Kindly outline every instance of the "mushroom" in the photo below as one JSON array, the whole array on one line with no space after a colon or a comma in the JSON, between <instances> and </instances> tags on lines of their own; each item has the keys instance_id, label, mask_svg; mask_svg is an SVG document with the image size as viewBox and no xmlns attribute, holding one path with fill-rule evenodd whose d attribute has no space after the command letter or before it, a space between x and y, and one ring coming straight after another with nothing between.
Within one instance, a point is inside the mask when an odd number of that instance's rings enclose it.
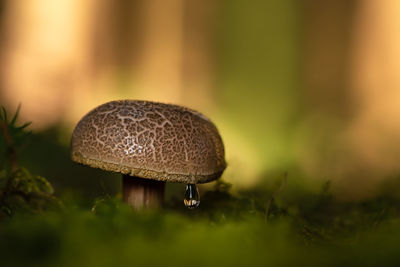
<instances>
[{"instance_id":1,"label":"mushroom","mask_svg":"<svg viewBox=\"0 0 400 267\"><path fill-rule=\"evenodd\" d=\"M106 103L97 107L84 116L79 122L73 131L71 143L71 157L73 161L92 167L123 174L123 200L135 209L160 207L162 203L164 195L165 182L175 182L186 183L185 205L192 209L200 204L196 184L209 182L219 178L226 167L223 142L214 124L206 117L198 112L181 106L148 101L128 100L121 100Z\"/></svg>"}]
</instances>

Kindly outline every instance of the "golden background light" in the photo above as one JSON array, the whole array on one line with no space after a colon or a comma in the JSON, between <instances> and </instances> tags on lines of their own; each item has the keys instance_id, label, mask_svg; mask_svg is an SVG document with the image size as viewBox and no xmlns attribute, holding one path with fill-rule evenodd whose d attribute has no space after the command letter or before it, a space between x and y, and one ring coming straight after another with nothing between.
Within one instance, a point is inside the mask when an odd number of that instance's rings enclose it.
<instances>
[{"instance_id":1,"label":"golden background light","mask_svg":"<svg viewBox=\"0 0 400 267\"><path fill-rule=\"evenodd\" d=\"M335 180L336 191L344 195L364 196L372 193L377 182L400 171L398 161L400 154L400 38L397 32L400 27L400 4L397 0L335 1L256 1L245 4L239 1L219 2L212 1L156 0L114 1L42 0L28 1L5 1L0 22L1 32L0 103L11 110L22 104L21 120L33 121L32 128L39 131L58 125L70 131L75 123L89 110L102 103L116 99L142 99L180 104L199 110L214 120L219 128L226 144L229 167L224 177L236 185L249 186L270 173L283 172L295 166L307 176L320 181Z\"/></svg>"}]
</instances>

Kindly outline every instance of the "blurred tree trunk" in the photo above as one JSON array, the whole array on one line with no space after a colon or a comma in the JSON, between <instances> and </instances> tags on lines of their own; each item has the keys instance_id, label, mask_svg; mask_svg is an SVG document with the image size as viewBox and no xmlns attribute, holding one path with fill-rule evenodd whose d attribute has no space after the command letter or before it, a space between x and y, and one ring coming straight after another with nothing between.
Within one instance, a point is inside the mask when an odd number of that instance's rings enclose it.
<instances>
[{"instance_id":1,"label":"blurred tree trunk","mask_svg":"<svg viewBox=\"0 0 400 267\"><path fill-rule=\"evenodd\" d=\"M84 90L89 90L87 85L88 75L88 63L87 65L89 26L91 1L68 0L53 1L49 0L40 0L36 1L8 1L3 12L3 29L1 33L1 57L0 82L3 89L0 102L5 103L12 109L22 102L21 116L23 120L33 121L32 127L41 128L52 124L59 123L60 119L73 108L71 104L73 92L79 90L84 95Z\"/></svg>"},{"instance_id":2,"label":"blurred tree trunk","mask_svg":"<svg viewBox=\"0 0 400 267\"><path fill-rule=\"evenodd\" d=\"M353 124L349 131L350 139L357 156L361 158L363 164L376 172L375 178L380 180L391 173L400 171L398 161L400 155L400 31L400 1L396 0L375 1L371 0L360 1L360 7L356 15L355 32L351 58L350 85L353 99L357 99L355 116Z\"/></svg>"},{"instance_id":3,"label":"blurred tree trunk","mask_svg":"<svg viewBox=\"0 0 400 267\"><path fill-rule=\"evenodd\" d=\"M305 112L305 118L302 126L308 133L306 139L301 141L305 147L300 148L299 162L311 177L325 177L325 179L336 179L343 175L344 164L342 160L346 155L339 157L339 153L345 153L341 148L342 144L339 135L347 123L350 123L350 118L353 114L353 107L350 97L349 83L350 61L349 56L353 31L352 27L356 8L356 1L338 0L307 0L302 2L302 10L303 21L302 30L301 73L303 97Z\"/></svg>"},{"instance_id":4,"label":"blurred tree trunk","mask_svg":"<svg viewBox=\"0 0 400 267\"><path fill-rule=\"evenodd\" d=\"M307 0L302 3L303 19L303 49L302 54L303 86L306 94L305 99L306 105L311 113L324 114L334 117L334 119L344 119L352 113L352 105L349 98L350 94L348 89L349 73L349 58L353 19L357 1L337 0Z\"/></svg>"},{"instance_id":5,"label":"blurred tree trunk","mask_svg":"<svg viewBox=\"0 0 400 267\"><path fill-rule=\"evenodd\" d=\"M139 97L144 98L157 99L169 102L175 102L181 98L182 90L182 62L183 30L184 0L160 0L148 1L144 0L140 2L142 14L140 19L142 20L140 57L136 65L136 75L138 82Z\"/></svg>"},{"instance_id":6,"label":"blurred tree trunk","mask_svg":"<svg viewBox=\"0 0 400 267\"><path fill-rule=\"evenodd\" d=\"M216 97L215 94L216 91L214 86L215 64L216 57L215 52L216 39L215 36L217 23L216 16L218 6L216 1L210 0L204 0L202 1L185 1L183 49L182 75L183 79L182 86L182 96L181 103L203 110L208 110L214 106Z\"/></svg>"},{"instance_id":7,"label":"blurred tree trunk","mask_svg":"<svg viewBox=\"0 0 400 267\"><path fill-rule=\"evenodd\" d=\"M140 55L135 65L135 76L138 81L138 97L143 98L183 104L195 107L203 107L212 103L211 89L212 85L213 57L213 44L214 11L215 5L211 0L204 1L164 0L144 1L140 3L142 11L141 24L141 44Z\"/></svg>"},{"instance_id":8,"label":"blurred tree trunk","mask_svg":"<svg viewBox=\"0 0 400 267\"><path fill-rule=\"evenodd\" d=\"M215 5L213 1L156 0L150 1L145 0L97 1L60 0L56 2L49 0L40 0L27 3L23 1L8 1L5 9L1 11L3 15L0 53L2 61L0 73L1 93L1 102L13 107L22 102L22 119L34 120L33 127L39 128L54 124L66 119L74 122L91 107L115 98L137 98L184 104L195 108L208 109L212 104L213 40L214 14Z\"/></svg>"},{"instance_id":9,"label":"blurred tree trunk","mask_svg":"<svg viewBox=\"0 0 400 267\"><path fill-rule=\"evenodd\" d=\"M347 198L360 198L375 192L376 182L400 171L398 161L400 155L400 38L398 32L400 28L400 21L397 16L400 12L400 2L396 0L377 1L373 0L353 1L343 1L331 0L325 1L309 0L303 3L304 25L304 33L303 84L310 123L306 126L312 132L306 152L300 156L303 166L312 171L314 176L335 180L336 192Z\"/></svg>"}]
</instances>

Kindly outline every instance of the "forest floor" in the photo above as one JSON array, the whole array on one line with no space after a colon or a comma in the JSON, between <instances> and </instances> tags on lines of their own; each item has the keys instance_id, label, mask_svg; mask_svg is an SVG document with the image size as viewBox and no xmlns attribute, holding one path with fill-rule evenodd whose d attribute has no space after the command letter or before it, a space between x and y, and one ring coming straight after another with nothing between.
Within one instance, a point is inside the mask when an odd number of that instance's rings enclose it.
<instances>
[{"instance_id":1,"label":"forest floor","mask_svg":"<svg viewBox=\"0 0 400 267\"><path fill-rule=\"evenodd\" d=\"M200 208L192 210L186 209L173 186L167 188L167 198L162 209L151 211L134 211L122 202L118 190L120 183L113 182L118 175L106 175L96 170L74 165L69 159L67 146L58 143L56 129L39 135L26 132L26 125L17 126L14 118L7 119L3 110L1 118L2 132L0 143L0 266L201 266L358 266L400 266L399 246L400 242L400 196L395 188L400 188L400 176L382 187L381 193L367 199L356 201L340 201L331 193L329 180L318 191L300 185L301 181L290 171L288 175L280 174L275 179L243 191L233 190L228 183L220 181L202 195Z\"/></svg>"}]
</instances>

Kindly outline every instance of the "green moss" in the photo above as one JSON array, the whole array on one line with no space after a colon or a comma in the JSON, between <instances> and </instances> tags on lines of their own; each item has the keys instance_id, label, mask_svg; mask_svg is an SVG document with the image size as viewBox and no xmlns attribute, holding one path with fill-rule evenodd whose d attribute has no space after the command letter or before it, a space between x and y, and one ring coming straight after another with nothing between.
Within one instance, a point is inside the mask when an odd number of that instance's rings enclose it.
<instances>
[{"instance_id":1,"label":"green moss","mask_svg":"<svg viewBox=\"0 0 400 267\"><path fill-rule=\"evenodd\" d=\"M39 215L18 215L11 220L3 221L0 230L0 254L3 263L18 266L118 266L122 265L147 266L180 266L184 265L199 266L231 266L235 265L260 266L270 265L297 266L305 264L319 266L326 266L344 264L355 265L396 264L399 258L396 248L400 239L399 220L389 215L384 219L372 218L376 208L365 209L365 204L360 203L351 208L351 213L341 208L341 215L326 216L329 223L312 220L301 216L281 215L276 219L266 222L260 213L249 214L239 219L228 218L224 221L217 222L205 215L193 217L188 212L184 214L171 210L152 212L134 212L118 199L110 198L97 201L92 211L64 209L54 212L46 212ZM355 215L353 210L358 210L359 214Z\"/></svg>"},{"instance_id":2,"label":"green moss","mask_svg":"<svg viewBox=\"0 0 400 267\"><path fill-rule=\"evenodd\" d=\"M3 114L2 123L6 122L13 141L11 149L16 153L10 157L10 143L5 140L4 134L0 136L0 150L2 158L0 169L1 210L0 225L0 266L199 266L336 266L341 265L358 266L397 266L400 261L398 246L400 239L400 200L397 188L400 180L394 176L382 189L381 193L373 198L361 201L345 202L338 201L330 192L330 182L326 183L319 191L309 187L290 173L285 184L281 178L277 179L267 176L256 187L240 192L232 192L229 184L219 181L215 187L202 195L200 208L193 210L186 209L182 203L182 199L172 194L167 200L162 210L150 212L135 212L121 201L120 196L103 184L101 191L94 194L86 180L91 175L94 182L100 173L80 166L76 169L70 165L66 148L55 143L48 135L31 135L31 147L41 147L26 152L22 149L28 135L24 128L16 130L15 119L8 121ZM49 180L33 174L21 165L21 161L36 170L41 170L50 176ZM58 165L48 163L42 151L53 151ZM55 181L56 193L49 181ZM68 186L59 179L70 181Z\"/></svg>"}]
</instances>

